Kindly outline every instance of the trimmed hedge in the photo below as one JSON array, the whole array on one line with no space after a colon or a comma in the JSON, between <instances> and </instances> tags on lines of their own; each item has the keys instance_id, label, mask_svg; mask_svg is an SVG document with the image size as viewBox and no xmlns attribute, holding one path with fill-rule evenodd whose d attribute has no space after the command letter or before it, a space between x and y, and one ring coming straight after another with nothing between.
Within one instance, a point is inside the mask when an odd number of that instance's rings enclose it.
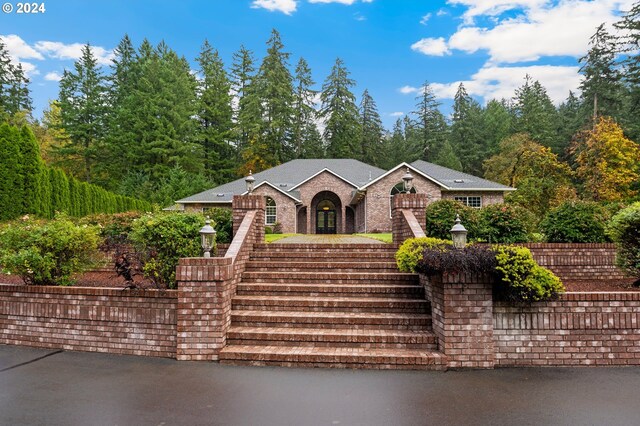
<instances>
[{"instance_id":1,"label":"trimmed hedge","mask_svg":"<svg viewBox=\"0 0 640 426\"><path fill-rule=\"evenodd\" d=\"M540 224L540 227L548 242L557 243L599 243L608 241L605 229L609 214L606 208L594 202L576 201L572 201L563 203L557 207L550 210Z\"/></svg>"}]
</instances>

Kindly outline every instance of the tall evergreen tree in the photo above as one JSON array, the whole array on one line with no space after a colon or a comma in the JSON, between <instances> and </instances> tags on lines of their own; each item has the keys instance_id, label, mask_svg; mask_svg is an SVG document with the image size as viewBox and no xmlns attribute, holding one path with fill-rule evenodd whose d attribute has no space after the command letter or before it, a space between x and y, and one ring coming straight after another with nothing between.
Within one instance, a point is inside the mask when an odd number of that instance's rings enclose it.
<instances>
[{"instance_id":1,"label":"tall evergreen tree","mask_svg":"<svg viewBox=\"0 0 640 426\"><path fill-rule=\"evenodd\" d=\"M20 137L18 129L6 123L0 123L0 165L0 220L7 220L15 218L22 213L22 203L17 200L24 200L23 187L20 170L21 164L20 146L18 142Z\"/></svg>"},{"instance_id":2,"label":"tall evergreen tree","mask_svg":"<svg viewBox=\"0 0 640 426\"><path fill-rule=\"evenodd\" d=\"M618 72L615 65L616 47L616 38L608 32L603 24L600 24L590 39L590 50L578 61L582 64L580 71L583 75L583 79L580 85L585 111L595 119L599 114L619 118L618 111L621 105L622 89Z\"/></svg>"},{"instance_id":3,"label":"tall evergreen tree","mask_svg":"<svg viewBox=\"0 0 640 426\"><path fill-rule=\"evenodd\" d=\"M515 96L513 102L513 107L515 115L514 133L527 133L535 141L552 149L554 153L559 154L562 149L562 145L559 141L556 134L557 122L557 112L544 87L537 81L533 81L530 75L526 75L524 84L515 90Z\"/></svg>"},{"instance_id":4,"label":"tall evergreen tree","mask_svg":"<svg viewBox=\"0 0 640 426\"><path fill-rule=\"evenodd\" d=\"M357 144L361 131L358 110L351 88L356 84L349 76L349 72L341 59L337 58L330 72L323 85L320 97L322 104L319 115L324 121L325 127L323 136L327 147L327 157L332 158L355 158L359 152Z\"/></svg>"},{"instance_id":5,"label":"tall evergreen tree","mask_svg":"<svg viewBox=\"0 0 640 426\"><path fill-rule=\"evenodd\" d=\"M198 82L198 139L203 151L205 173L211 179L217 182L226 182L232 180L236 176L235 163L236 154L231 142L233 123L233 112L231 102L231 84L224 69L223 63L216 50L205 40L197 60L201 79Z\"/></svg>"},{"instance_id":6,"label":"tall evergreen tree","mask_svg":"<svg viewBox=\"0 0 640 426\"><path fill-rule=\"evenodd\" d=\"M255 129L260 118L259 116L258 103L250 96L249 91L255 72L253 53L242 45L239 50L233 54L233 61L231 71L232 86L236 99L236 106L234 112L234 118L236 125L236 143L238 151L242 151L248 145L250 129Z\"/></svg>"},{"instance_id":7,"label":"tall evergreen tree","mask_svg":"<svg viewBox=\"0 0 640 426\"><path fill-rule=\"evenodd\" d=\"M82 159L83 177L86 181L91 181L93 177L93 168L99 157L99 150L105 134L106 100L106 90L103 77L91 48L87 43L82 49L82 56L74 65L75 71L65 71L60 83L60 92L59 97L61 112L61 125L69 136L69 143L60 149L62 154L77 156Z\"/></svg>"},{"instance_id":8,"label":"tall evergreen tree","mask_svg":"<svg viewBox=\"0 0 640 426\"><path fill-rule=\"evenodd\" d=\"M483 111L483 133L485 138L486 158L495 155L499 150L499 145L502 140L512 134L513 122L513 117L511 113L509 104L507 100L503 99L501 100L490 100L487 104Z\"/></svg>"},{"instance_id":9,"label":"tall evergreen tree","mask_svg":"<svg viewBox=\"0 0 640 426\"><path fill-rule=\"evenodd\" d=\"M446 160L448 164L447 167L462 164L464 170L476 175L480 174L482 170L482 161L487 155L488 147L485 145L486 141L483 132L483 116L481 106L473 99L468 94L463 84L461 82L454 97L452 122L449 137L450 143L445 143L446 151L438 163L444 166L441 161ZM454 157L458 158L458 162Z\"/></svg>"},{"instance_id":10,"label":"tall evergreen tree","mask_svg":"<svg viewBox=\"0 0 640 426\"><path fill-rule=\"evenodd\" d=\"M295 158L320 158L323 154L322 140L319 136L316 124L316 111L314 107L314 99L317 93L312 87L315 83L312 78L311 71L308 64L304 58L300 58L295 70L295 82L293 108L292 135L292 142L295 154Z\"/></svg>"},{"instance_id":11,"label":"tall evergreen tree","mask_svg":"<svg viewBox=\"0 0 640 426\"><path fill-rule=\"evenodd\" d=\"M569 154L568 149L571 143L573 137L580 129L584 124L584 117L582 105L579 99L571 90L568 97L558 108L558 129L557 129L559 144L558 146L560 150L559 158L565 161L569 159Z\"/></svg>"},{"instance_id":12,"label":"tall evergreen tree","mask_svg":"<svg viewBox=\"0 0 640 426\"><path fill-rule=\"evenodd\" d=\"M420 136L421 148L422 152L421 156L423 160L432 161L436 157L437 153L442 147L447 137L447 127L445 118L439 110L440 103L436 99L434 92L429 83L425 81L420 93L416 98L416 108L413 112L416 118L417 128Z\"/></svg>"},{"instance_id":13,"label":"tall evergreen tree","mask_svg":"<svg viewBox=\"0 0 640 426\"><path fill-rule=\"evenodd\" d=\"M49 212L47 203L43 204L46 197L43 193L42 173L44 168L44 164L40 156L39 147L34 135L32 131L26 126L21 129L19 138L16 142L18 143L20 152L20 173L22 190L21 209L22 213L40 214L47 217Z\"/></svg>"},{"instance_id":14,"label":"tall evergreen tree","mask_svg":"<svg viewBox=\"0 0 640 426\"><path fill-rule=\"evenodd\" d=\"M374 100L366 88L362 95L361 102L359 107L361 132L360 156L356 157L369 164L379 165L381 160L382 142L384 131L381 118L378 112L376 104Z\"/></svg>"},{"instance_id":15,"label":"tall evergreen tree","mask_svg":"<svg viewBox=\"0 0 640 426\"><path fill-rule=\"evenodd\" d=\"M5 119L20 112L30 114L32 107L32 103L28 86L29 81L20 63L16 66L12 62L6 47L0 37L0 119Z\"/></svg>"}]
</instances>

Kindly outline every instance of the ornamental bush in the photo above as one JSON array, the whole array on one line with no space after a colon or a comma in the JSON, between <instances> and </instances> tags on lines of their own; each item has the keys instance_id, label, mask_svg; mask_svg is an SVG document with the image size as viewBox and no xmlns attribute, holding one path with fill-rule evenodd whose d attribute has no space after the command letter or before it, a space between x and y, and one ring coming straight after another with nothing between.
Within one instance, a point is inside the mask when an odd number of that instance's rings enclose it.
<instances>
[{"instance_id":1,"label":"ornamental bush","mask_svg":"<svg viewBox=\"0 0 640 426\"><path fill-rule=\"evenodd\" d=\"M103 240L102 246L107 249L117 244L123 244L128 242L130 233L131 233L134 221L142 216L142 213L135 211L130 212L107 214L97 214L84 217L78 220L78 223L98 226L100 231L100 236Z\"/></svg>"},{"instance_id":2,"label":"ornamental bush","mask_svg":"<svg viewBox=\"0 0 640 426\"><path fill-rule=\"evenodd\" d=\"M429 204L426 208L426 233L429 237L447 240L451 239L450 231L455 222L456 214L459 214L462 222L468 232L467 238L471 240L476 237L477 219L477 210L469 207L458 201L443 199Z\"/></svg>"},{"instance_id":3,"label":"ornamental bush","mask_svg":"<svg viewBox=\"0 0 640 426\"><path fill-rule=\"evenodd\" d=\"M418 263L422 258L426 248L439 250L451 245L451 241L428 237L423 237L421 238L412 238L405 240L396 253L395 257L399 270L403 272L416 272L416 267Z\"/></svg>"},{"instance_id":4,"label":"ornamental bush","mask_svg":"<svg viewBox=\"0 0 640 426\"><path fill-rule=\"evenodd\" d=\"M494 204L484 207L479 210L478 228L476 232L476 238L482 241L493 243L505 243L509 244L513 243L526 242L530 239L529 234L533 231L532 227L536 220L529 211L517 205L503 204Z\"/></svg>"},{"instance_id":5,"label":"ornamental bush","mask_svg":"<svg viewBox=\"0 0 640 426\"><path fill-rule=\"evenodd\" d=\"M176 288L175 274L179 259L185 257L196 257L202 254L199 232L204 225L205 220L203 214L177 213L160 213L156 214L147 214L134 221L129 237L140 256L145 277L149 278L159 288ZM210 224L215 228L215 223Z\"/></svg>"},{"instance_id":6,"label":"ornamental bush","mask_svg":"<svg viewBox=\"0 0 640 426\"><path fill-rule=\"evenodd\" d=\"M214 227L216 231L216 242L221 243L231 243L233 236L233 232L232 213L231 209L225 208L213 208L204 213L215 223Z\"/></svg>"},{"instance_id":7,"label":"ornamental bush","mask_svg":"<svg viewBox=\"0 0 640 426\"><path fill-rule=\"evenodd\" d=\"M528 248L512 246L494 246L496 255L498 283L494 288L496 297L499 299L518 303L539 301L553 299L560 293L564 292L564 287L560 279L547 269L538 265Z\"/></svg>"},{"instance_id":8,"label":"ornamental bush","mask_svg":"<svg viewBox=\"0 0 640 426\"><path fill-rule=\"evenodd\" d=\"M640 202L637 202L622 210L615 215L607 225L607 233L616 244L617 248L617 253L616 264L626 271L632 276L639 279L633 284L640 287Z\"/></svg>"},{"instance_id":9,"label":"ornamental bush","mask_svg":"<svg viewBox=\"0 0 640 426\"><path fill-rule=\"evenodd\" d=\"M70 285L74 283L74 275L83 272L92 266L96 257L99 238L97 226L77 225L63 215L59 215L55 219L47 221L39 221L28 219L15 221L5 226L0 229L0 263L3 271L19 275L26 284L41 285Z\"/></svg>"},{"instance_id":10,"label":"ornamental bush","mask_svg":"<svg viewBox=\"0 0 640 426\"><path fill-rule=\"evenodd\" d=\"M605 232L605 228L609 215L607 209L597 203L580 201L566 202L551 210L547 214L540 224L540 229L545 235L548 242L557 243L596 243L609 241Z\"/></svg>"}]
</instances>

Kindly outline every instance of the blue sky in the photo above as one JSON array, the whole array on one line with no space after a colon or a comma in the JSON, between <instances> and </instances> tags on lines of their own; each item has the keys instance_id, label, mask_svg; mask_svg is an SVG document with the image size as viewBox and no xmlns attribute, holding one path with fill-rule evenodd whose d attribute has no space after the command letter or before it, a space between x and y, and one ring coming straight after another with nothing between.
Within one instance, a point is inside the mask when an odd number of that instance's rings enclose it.
<instances>
[{"instance_id":1,"label":"blue sky","mask_svg":"<svg viewBox=\"0 0 640 426\"><path fill-rule=\"evenodd\" d=\"M337 56L343 59L358 85L354 90L357 98L366 87L376 101L385 125L389 128L397 117L412 111L421 85L428 80L446 110L459 83L464 81L467 91L483 103L493 98L511 97L527 73L544 84L556 104L579 85L578 60L586 51L589 38L598 24L615 22L623 11L630 8L635 0L445 0L441 1L379 0L127 0L49 0L44 2L46 11L38 14L16 14L17 1L9 0L15 9L10 13L0 13L0 35L15 62L21 62L29 74L37 119L50 100L57 97L59 76L78 58L82 44L90 43L103 64L108 65L113 49L126 32L138 46L145 37L155 44L162 40L193 64L205 37L219 51L226 65L230 66L232 53L243 44L260 60L266 52L265 43L272 28L279 29L287 51L291 53L292 69L301 55L309 62L319 89Z\"/></svg>"}]
</instances>

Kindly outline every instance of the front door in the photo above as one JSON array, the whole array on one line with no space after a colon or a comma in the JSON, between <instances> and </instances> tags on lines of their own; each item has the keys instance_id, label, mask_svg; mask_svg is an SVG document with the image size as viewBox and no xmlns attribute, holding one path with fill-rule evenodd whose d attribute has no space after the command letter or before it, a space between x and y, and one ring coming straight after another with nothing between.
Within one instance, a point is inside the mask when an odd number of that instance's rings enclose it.
<instances>
[{"instance_id":1,"label":"front door","mask_svg":"<svg viewBox=\"0 0 640 426\"><path fill-rule=\"evenodd\" d=\"M316 234L336 234L336 210L318 210L316 220Z\"/></svg>"}]
</instances>

